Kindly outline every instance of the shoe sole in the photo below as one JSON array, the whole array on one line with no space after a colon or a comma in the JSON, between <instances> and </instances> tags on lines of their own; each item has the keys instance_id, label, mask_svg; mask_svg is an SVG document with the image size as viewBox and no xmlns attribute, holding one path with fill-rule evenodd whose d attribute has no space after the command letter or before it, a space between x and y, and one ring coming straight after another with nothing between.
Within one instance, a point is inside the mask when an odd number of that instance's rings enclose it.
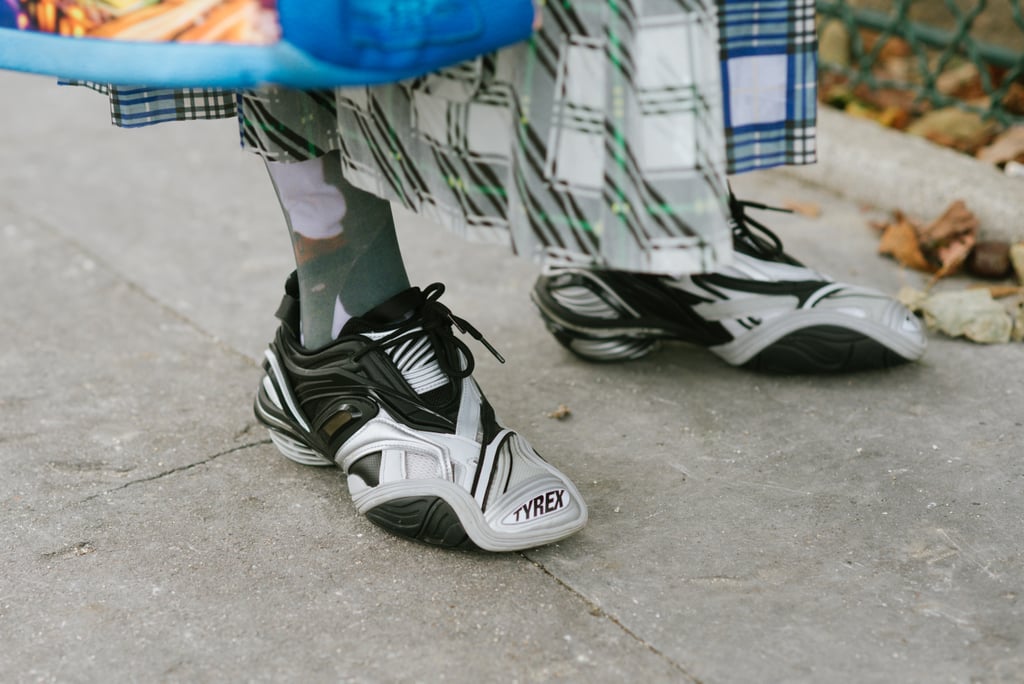
<instances>
[{"instance_id":1,"label":"shoe sole","mask_svg":"<svg viewBox=\"0 0 1024 684\"><path fill-rule=\"evenodd\" d=\"M427 495L392 498L367 508L357 506L357 510L378 526L398 536L445 548L472 550L480 549L468 535L458 515L453 508L443 497ZM323 457L312 449L288 435L271 428L267 428L270 438L281 454L290 460L303 465L318 467L337 466L334 462Z\"/></svg>"},{"instance_id":2,"label":"shoe sole","mask_svg":"<svg viewBox=\"0 0 1024 684\"><path fill-rule=\"evenodd\" d=\"M442 548L499 552L523 551L559 541L581 530L588 523L585 510L578 519L551 529L537 531L534 535L508 538L495 534L487 524L473 497L453 483L442 481L406 481L379 486L352 498L357 510L375 524L392 534ZM268 427L270 438L283 456L300 464L320 467L337 465L293 437ZM568 481L562 482L576 500L582 501L582 497Z\"/></svg>"},{"instance_id":3,"label":"shoe sole","mask_svg":"<svg viewBox=\"0 0 1024 684\"><path fill-rule=\"evenodd\" d=\"M364 511L367 518L376 525L396 535L431 545L454 549L475 550L480 548L470 539L453 509L443 498L435 496L419 496L393 499ZM277 430L267 428L272 441L282 455L295 462L304 465L318 467L337 467L336 463L325 458L299 441Z\"/></svg>"},{"instance_id":4,"label":"shoe sole","mask_svg":"<svg viewBox=\"0 0 1024 684\"><path fill-rule=\"evenodd\" d=\"M799 330L781 338L741 365L744 368L760 372L790 374L825 373L837 373L889 368L904 364L910 361L872 338L841 327L829 326L818 326Z\"/></svg>"},{"instance_id":5,"label":"shoe sole","mask_svg":"<svg viewBox=\"0 0 1024 684\"><path fill-rule=\"evenodd\" d=\"M858 329L850 326L848 316L821 309L797 310L775 321L764 323L755 330L727 344L709 347L711 351L730 364L767 372L788 373L814 373L845 372L892 367L921 359L926 349L923 336L918 343L895 332L891 328L866 321L857 321L862 327Z\"/></svg>"},{"instance_id":6,"label":"shoe sole","mask_svg":"<svg viewBox=\"0 0 1024 684\"><path fill-rule=\"evenodd\" d=\"M848 318L820 310L806 310L772 323L768 323L732 342L707 348L729 364L763 372L782 373L819 373L846 372L891 367L918 360L925 351L924 340L917 344L883 326L865 325L866 330L857 330L847 326ZM604 363L639 359L655 350L660 340L680 340L677 336L666 330L652 326L609 325L605 327L584 326L567 320L533 291L530 297L556 340L574 354L588 361Z\"/></svg>"},{"instance_id":7,"label":"shoe sole","mask_svg":"<svg viewBox=\"0 0 1024 684\"><path fill-rule=\"evenodd\" d=\"M584 507L579 517L553 528L535 530L533 534L510 537L497 534L488 526L476 501L470 494L453 483L441 480L412 480L379 485L352 496L357 512L365 515L373 523L397 536L444 548L498 552L521 551L546 545L563 539L582 529L586 524L588 516ZM318 467L341 467L307 444L277 413L280 409L276 406L271 411L261 404L265 386L255 402L255 416L267 429L272 443L285 458L303 465ZM578 502L583 497L566 478L560 482Z\"/></svg>"},{"instance_id":8,"label":"shoe sole","mask_svg":"<svg viewBox=\"0 0 1024 684\"><path fill-rule=\"evenodd\" d=\"M385 529L395 534L445 548L477 548L492 552L511 552L527 550L560 541L582 529L587 524L587 515L584 509L578 518L553 528L536 530L533 534L508 537L497 534L487 524L477 503L467 492L451 482L407 480L378 486L352 498L357 510ZM577 490L566 480L562 484L576 500L583 501Z\"/></svg>"},{"instance_id":9,"label":"shoe sole","mask_svg":"<svg viewBox=\"0 0 1024 684\"><path fill-rule=\"evenodd\" d=\"M452 549L481 550L467 534L458 516L453 509L444 499L434 496L398 498L379 505L367 511L366 516L370 521L393 534L434 546Z\"/></svg>"}]
</instances>

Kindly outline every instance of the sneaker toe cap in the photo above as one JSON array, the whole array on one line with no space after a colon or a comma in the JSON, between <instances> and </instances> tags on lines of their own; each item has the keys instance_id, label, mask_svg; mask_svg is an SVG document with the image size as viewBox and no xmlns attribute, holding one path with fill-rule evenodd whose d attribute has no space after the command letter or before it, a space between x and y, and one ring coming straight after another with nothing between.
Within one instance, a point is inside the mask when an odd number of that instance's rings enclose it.
<instances>
[{"instance_id":1,"label":"sneaker toe cap","mask_svg":"<svg viewBox=\"0 0 1024 684\"><path fill-rule=\"evenodd\" d=\"M498 481L492 482L485 514L486 523L498 536L513 538L543 538L545 543L558 540L579 530L586 524L588 515L587 507L581 495L569 478L540 457L521 436L513 434L502 452L509 458Z\"/></svg>"},{"instance_id":2,"label":"sneaker toe cap","mask_svg":"<svg viewBox=\"0 0 1024 684\"><path fill-rule=\"evenodd\" d=\"M825 300L819 303L816 308L828 310L830 314L843 317L847 322L845 326L873 338L911 362L922 357L927 347L927 337L924 325L911 311L898 301L878 291L854 286L847 286L834 292Z\"/></svg>"}]
</instances>

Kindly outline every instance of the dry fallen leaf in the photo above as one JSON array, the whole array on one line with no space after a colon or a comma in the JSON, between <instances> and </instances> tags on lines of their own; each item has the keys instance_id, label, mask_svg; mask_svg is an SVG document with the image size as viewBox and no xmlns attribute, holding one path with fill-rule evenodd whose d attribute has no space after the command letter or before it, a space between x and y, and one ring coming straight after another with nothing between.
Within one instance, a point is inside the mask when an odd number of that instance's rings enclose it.
<instances>
[{"instance_id":1,"label":"dry fallen leaf","mask_svg":"<svg viewBox=\"0 0 1024 684\"><path fill-rule=\"evenodd\" d=\"M871 105L880 110L891 108L897 108L910 113L923 113L922 104L918 102L917 95L910 91L891 88L872 87L862 83L854 88L852 93L855 98Z\"/></svg>"},{"instance_id":2,"label":"dry fallen leaf","mask_svg":"<svg viewBox=\"0 0 1024 684\"><path fill-rule=\"evenodd\" d=\"M970 255L975 245L976 239L974 235L969 234L960 237L939 247L935 252L941 265L932 280L932 284L942 278L958 272Z\"/></svg>"},{"instance_id":3,"label":"dry fallen leaf","mask_svg":"<svg viewBox=\"0 0 1024 684\"><path fill-rule=\"evenodd\" d=\"M945 95L966 99L963 94L968 93L972 96L977 96L978 92L984 92L981 88L981 74L977 66L972 62L966 62L958 66L946 70L937 77L935 83L936 90Z\"/></svg>"},{"instance_id":4,"label":"dry fallen leaf","mask_svg":"<svg viewBox=\"0 0 1024 684\"><path fill-rule=\"evenodd\" d=\"M1012 114L1020 115L1024 115L1024 84L1017 82L1011 83L1002 103L1003 107Z\"/></svg>"},{"instance_id":5,"label":"dry fallen leaf","mask_svg":"<svg viewBox=\"0 0 1024 684\"><path fill-rule=\"evenodd\" d=\"M926 138L936 143L965 152L973 152L988 143L999 127L995 122L984 120L981 115L954 107L948 107L927 113L906 128L908 133Z\"/></svg>"},{"instance_id":6,"label":"dry fallen leaf","mask_svg":"<svg viewBox=\"0 0 1024 684\"><path fill-rule=\"evenodd\" d=\"M979 160L997 165L1004 164L1010 161L1024 162L1024 125L1018 125L1008 129L996 137L991 144L979 150L976 155Z\"/></svg>"},{"instance_id":7,"label":"dry fallen leaf","mask_svg":"<svg viewBox=\"0 0 1024 684\"><path fill-rule=\"evenodd\" d=\"M920 76L919 60L915 57L909 56L894 56L877 63L873 71L877 79L900 83L905 83L918 80Z\"/></svg>"},{"instance_id":8,"label":"dry fallen leaf","mask_svg":"<svg viewBox=\"0 0 1024 684\"><path fill-rule=\"evenodd\" d=\"M901 130L906 128L911 119L911 114L907 111L897 107L888 107L879 110L856 101L850 101L843 110L849 115L859 118L872 120L884 126Z\"/></svg>"},{"instance_id":9,"label":"dry fallen leaf","mask_svg":"<svg viewBox=\"0 0 1024 684\"><path fill-rule=\"evenodd\" d=\"M951 204L941 216L923 228L901 213L895 213L893 219L884 229L878 248L880 254L893 256L901 265L935 274L932 285L939 279L957 272L972 253L976 243L979 224L977 217L969 211L963 201L957 200Z\"/></svg>"},{"instance_id":10,"label":"dry fallen leaf","mask_svg":"<svg viewBox=\"0 0 1024 684\"><path fill-rule=\"evenodd\" d=\"M557 409L547 414L548 417L553 419L560 420L564 420L571 416L572 414L571 410L564 404L560 404Z\"/></svg>"},{"instance_id":11,"label":"dry fallen leaf","mask_svg":"<svg viewBox=\"0 0 1024 684\"><path fill-rule=\"evenodd\" d=\"M782 206L790 211L808 218L818 218L822 212L820 205L811 202L789 201L785 201Z\"/></svg>"},{"instance_id":12,"label":"dry fallen leaf","mask_svg":"<svg viewBox=\"0 0 1024 684\"><path fill-rule=\"evenodd\" d=\"M879 112L875 109L857 100L851 100L845 106L844 111L846 114L857 118L873 120L877 120Z\"/></svg>"},{"instance_id":13,"label":"dry fallen leaf","mask_svg":"<svg viewBox=\"0 0 1024 684\"><path fill-rule=\"evenodd\" d=\"M911 123L911 113L907 110L893 106L885 108L879 115L877 119L882 125L899 130L904 130Z\"/></svg>"},{"instance_id":14,"label":"dry fallen leaf","mask_svg":"<svg viewBox=\"0 0 1024 684\"><path fill-rule=\"evenodd\" d=\"M902 265L922 271L931 272L935 270L925 257L919 245L917 231L911 222L905 217L899 216L898 220L888 226L883 233L878 248L879 254L892 256Z\"/></svg>"},{"instance_id":15,"label":"dry fallen leaf","mask_svg":"<svg viewBox=\"0 0 1024 684\"><path fill-rule=\"evenodd\" d=\"M968 210L965 203L961 200L955 200L942 215L919 231L920 241L924 250L937 249L945 243L966 235L976 236L980 224L976 216Z\"/></svg>"},{"instance_id":16,"label":"dry fallen leaf","mask_svg":"<svg viewBox=\"0 0 1024 684\"><path fill-rule=\"evenodd\" d=\"M922 114L925 110L923 104L917 101L915 94L909 91L886 88L871 88L866 84L862 84L853 89L852 94L846 105L847 111L855 116L872 119L885 126L902 130L908 126L914 117Z\"/></svg>"},{"instance_id":17,"label":"dry fallen leaf","mask_svg":"<svg viewBox=\"0 0 1024 684\"><path fill-rule=\"evenodd\" d=\"M880 32L869 29L861 29L860 36L865 53L869 53L874 51L879 40L885 40L879 50L877 56L878 60L883 61L899 57L909 57L913 55L913 50L910 44L904 39L889 35L884 37Z\"/></svg>"}]
</instances>

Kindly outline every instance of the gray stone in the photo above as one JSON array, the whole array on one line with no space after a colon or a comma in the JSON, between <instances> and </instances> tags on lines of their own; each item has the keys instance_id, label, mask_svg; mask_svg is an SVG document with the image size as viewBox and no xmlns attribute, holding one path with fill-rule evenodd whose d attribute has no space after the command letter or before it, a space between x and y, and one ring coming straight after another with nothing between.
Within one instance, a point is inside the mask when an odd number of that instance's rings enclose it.
<instances>
[{"instance_id":1,"label":"gray stone","mask_svg":"<svg viewBox=\"0 0 1024 684\"><path fill-rule=\"evenodd\" d=\"M1010 341L1014 321L1002 305L994 300L987 289L970 289L972 290L942 292L930 296L921 303L921 308L930 329L937 330L954 337L961 336L979 343L1005 343Z\"/></svg>"}]
</instances>

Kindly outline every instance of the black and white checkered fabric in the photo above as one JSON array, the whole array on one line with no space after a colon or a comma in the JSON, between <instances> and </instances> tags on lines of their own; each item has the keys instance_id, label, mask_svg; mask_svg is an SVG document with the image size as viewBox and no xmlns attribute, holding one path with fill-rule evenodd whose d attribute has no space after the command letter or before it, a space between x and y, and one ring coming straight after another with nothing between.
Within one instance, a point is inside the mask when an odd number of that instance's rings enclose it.
<instances>
[{"instance_id":1,"label":"black and white checkered fabric","mask_svg":"<svg viewBox=\"0 0 1024 684\"><path fill-rule=\"evenodd\" d=\"M815 47L812 0L565 0L545 3L543 28L529 41L408 83L308 92L271 88L243 94L236 109L233 95L211 90L171 91L111 90L114 121L122 126L240 114L243 142L272 161L301 160L339 149L347 179L355 185L406 206L468 238L510 245L517 253L627 270L669 273L707 272L731 254L725 173L814 160Z\"/></svg>"}]
</instances>

